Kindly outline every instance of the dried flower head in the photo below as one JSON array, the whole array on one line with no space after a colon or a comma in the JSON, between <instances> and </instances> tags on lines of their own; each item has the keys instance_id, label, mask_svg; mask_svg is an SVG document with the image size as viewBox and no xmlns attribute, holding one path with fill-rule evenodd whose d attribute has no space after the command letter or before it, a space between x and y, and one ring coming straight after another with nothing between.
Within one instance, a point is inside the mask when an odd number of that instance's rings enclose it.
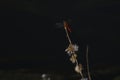
<instances>
[{"instance_id":1,"label":"dried flower head","mask_svg":"<svg viewBox=\"0 0 120 80\"><path fill-rule=\"evenodd\" d=\"M82 71L82 64L78 64L80 65L76 65L75 70L77 73L81 73Z\"/></svg>"},{"instance_id":2,"label":"dried flower head","mask_svg":"<svg viewBox=\"0 0 120 80\"><path fill-rule=\"evenodd\" d=\"M68 47L65 51L70 55L76 52L77 50L78 52L78 47L75 43L75 45L71 44L70 43Z\"/></svg>"},{"instance_id":3,"label":"dried flower head","mask_svg":"<svg viewBox=\"0 0 120 80\"><path fill-rule=\"evenodd\" d=\"M70 59L71 62L74 63L75 63L77 59L76 60L77 55L75 54L73 54Z\"/></svg>"}]
</instances>

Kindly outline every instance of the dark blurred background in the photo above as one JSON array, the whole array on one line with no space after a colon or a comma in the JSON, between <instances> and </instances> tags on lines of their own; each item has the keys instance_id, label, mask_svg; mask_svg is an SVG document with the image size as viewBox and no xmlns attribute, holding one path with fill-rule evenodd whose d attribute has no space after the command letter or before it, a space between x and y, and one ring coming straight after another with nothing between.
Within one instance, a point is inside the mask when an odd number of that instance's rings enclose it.
<instances>
[{"instance_id":1,"label":"dark blurred background","mask_svg":"<svg viewBox=\"0 0 120 80\"><path fill-rule=\"evenodd\" d=\"M62 24L63 20L67 20L71 26L72 31L70 35L73 42L79 45L79 50L78 54L79 58L79 62L82 63L86 70L86 62L85 55L86 45L89 45L89 56L90 70L93 80L120 80L120 64L119 60L120 56L120 39L119 30L120 22L119 24L120 16L120 1L102 0L70 0L68 1L60 0L15 0L17 1L11 0L1 0L0 3L0 71L0 80L19 80L28 80L27 75L32 80L38 80L42 79L41 75L46 76L44 75L58 76L57 79L62 80L66 79L71 80L79 78L79 77L74 71L74 65L69 61L69 57L64 51L67 46L68 46L68 42ZM54 80L49 78L46 80ZM16 76L17 74L17 78L15 78Z\"/></svg>"}]
</instances>

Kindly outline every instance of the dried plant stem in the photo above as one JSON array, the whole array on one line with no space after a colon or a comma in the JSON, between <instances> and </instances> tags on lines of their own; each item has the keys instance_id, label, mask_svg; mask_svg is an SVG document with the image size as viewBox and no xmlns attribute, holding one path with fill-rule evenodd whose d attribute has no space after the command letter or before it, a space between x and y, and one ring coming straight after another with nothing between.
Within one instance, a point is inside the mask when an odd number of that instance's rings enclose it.
<instances>
[{"instance_id":1,"label":"dried plant stem","mask_svg":"<svg viewBox=\"0 0 120 80\"><path fill-rule=\"evenodd\" d=\"M72 44L72 42L70 38L66 27L64 27L66 34L67 37L70 44ZM80 74L82 78L84 78L83 75L82 71L80 71L79 74ZM75 62L76 62L76 65L79 65L77 58ZM74 54L75 54L75 53L74 52Z\"/></svg>"},{"instance_id":2,"label":"dried plant stem","mask_svg":"<svg viewBox=\"0 0 120 80\"><path fill-rule=\"evenodd\" d=\"M79 73L80 74L82 78L84 78L81 70ZM76 65L80 65L79 64L77 60L76 58Z\"/></svg>"},{"instance_id":3,"label":"dried plant stem","mask_svg":"<svg viewBox=\"0 0 120 80\"><path fill-rule=\"evenodd\" d=\"M70 44L72 44L72 42L70 38L66 27L65 28L66 35ZM78 62L76 58L76 65L78 65ZM74 54L75 54L75 53L74 52Z\"/></svg>"},{"instance_id":4,"label":"dried plant stem","mask_svg":"<svg viewBox=\"0 0 120 80\"><path fill-rule=\"evenodd\" d=\"M76 65L78 65L78 62L76 58Z\"/></svg>"},{"instance_id":5,"label":"dried plant stem","mask_svg":"<svg viewBox=\"0 0 120 80\"><path fill-rule=\"evenodd\" d=\"M80 72L80 74L83 80L83 77L84 79L82 72Z\"/></svg>"},{"instance_id":6,"label":"dried plant stem","mask_svg":"<svg viewBox=\"0 0 120 80\"><path fill-rule=\"evenodd\" d=\"M89 66L88 53L88 46L87 44L86 56L87 68L88 75L88 79L91 80L90 71L89 70Z\"/></svg>"},{"instance_id":7,"label":"dried plant stem","mask_svg":"<svg viewBox=\"0 0 120 80\"><path fill-rule=\"evenodd\" d=\"M69 43L72 44L71 40L68 33L67 28L65 26L65 30Z\"/></svg>"}]
</instances>

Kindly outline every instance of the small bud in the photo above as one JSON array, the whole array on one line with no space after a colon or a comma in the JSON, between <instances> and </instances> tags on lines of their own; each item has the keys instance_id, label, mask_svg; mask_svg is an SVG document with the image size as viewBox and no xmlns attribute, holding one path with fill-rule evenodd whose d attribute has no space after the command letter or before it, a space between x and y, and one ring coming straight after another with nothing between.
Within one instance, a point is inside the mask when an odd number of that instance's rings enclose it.
<instances>
[{"instance_id":1,"label":"small bud","mask_svg":"<svg viewBox=\"0 0 120 80\"><path fill-rule=\"evenodd\" d=\"M80 65L76 65L75 70L78 74L79 73L82 71L82 64L78 64Z\"/></svg>"},{"instance_id":2,"label":"small bud","mask_svg":"<svg viewBox=\"0 0 120 80\"><path fill-rule=\"evenodd\" d=\"M74 63L75 63L77 59L76 60L77 55L75 54L73 54L70 59L71 62Z\"/></svg>"}]
</instances>

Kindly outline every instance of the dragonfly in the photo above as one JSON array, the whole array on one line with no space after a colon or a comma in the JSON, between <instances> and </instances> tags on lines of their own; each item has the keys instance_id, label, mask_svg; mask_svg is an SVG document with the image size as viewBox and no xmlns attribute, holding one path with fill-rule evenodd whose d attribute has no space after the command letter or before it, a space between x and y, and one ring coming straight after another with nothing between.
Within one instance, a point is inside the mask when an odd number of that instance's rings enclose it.
<instances>
[{"instance_id":1,"label":"dragonfly","mask_svg":"<svg viewBox=\"0 0 120 80\"><path fill-rule=\"evenodd\" d=\"M71 20L66 20L68 21L58 22L56 24L56 28L65 28L66 26L66 28L70 33L71 31L71 27L70 29L71 25L70 22L71 24Z\"/></svg>"}]
</instances>

